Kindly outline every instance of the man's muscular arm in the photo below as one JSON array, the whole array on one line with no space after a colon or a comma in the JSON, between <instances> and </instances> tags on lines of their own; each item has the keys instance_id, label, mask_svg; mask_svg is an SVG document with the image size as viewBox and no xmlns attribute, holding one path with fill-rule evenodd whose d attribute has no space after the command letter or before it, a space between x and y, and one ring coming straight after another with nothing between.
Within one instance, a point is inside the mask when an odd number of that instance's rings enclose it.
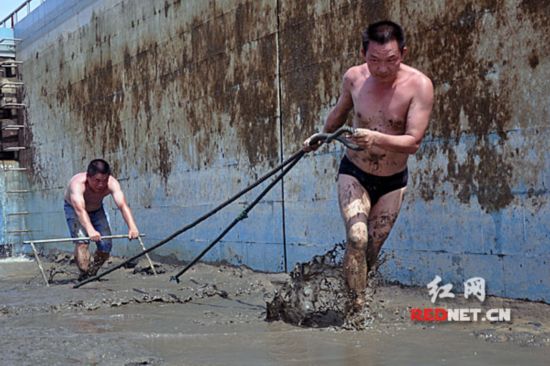
<instances>
[{"instance_id":1,"label":"man's muscular arm","mask_svg":"<svg viewBox=\"0 0 550 366\"><path fill-rule=\"evenodd\" d=\"M349 112L353 107L353 102L351 94L352 76L351 78L352 73L351 69L344 74L341 94L337 102L328 115L323 128L323 132L330 133L335 131L345 123ZM309 142L314 135L313 135L304 141L304 150L309 151L316 150L319 145L310 147Z\"/></svg>"},{"instance_id":2,"label":"man's muscular arm","mask_svg":"<svg viewBox=\"0 0 550 366\"><path fill-rule=\"evenodd\" d=\"M99 241L101 237L99 232L96 231L92 224L89 216L86 210L86 206L84 198L84 186L76 182L72 182L69 188L69 193L70 201L71 205L75 211L78 218L81 224L84 228L92 241Z\"/></svg>"},{"instance_id":3,"label":"man's muscular arm","mask_svg":"<svg viewBox=\"0 0 550 366\"><path fill-rule=\"evenodd\" d=\"M352 77L352 72L350 68L344 75L342 85L342 89L341 94L336 105L332 109L327 117L323 130L323 132L330 133L334 132L343 125L346 121L349 112L353 107L353 101L351 93Z\"/></svg>"},{"instance_id":4,"label":"man's muscular arm","mask_svg":"<svg viewBox=\"0 0 550 366\"><path fill-rule=\"evenodd\" d=\"M119 183L112 175L109 179L109 188L111 192L114 201L117 206L120 210L124 219L127 224L129 231L128 233L129 239L134 239L139 236L139 232L135 223L133 216L122 191Z\"/></svg>"},{"instance_id":5,"label":"man's muscular arm","mask_svg":"<svg viewBox=\"0 0 550 366\"><path fill-rule=\"evenodd\" d=\"M432 82L427 77L422 75L416 82L414 94L407 114L406 125L406 132L402 135L391 135L367 129L357 129L351 140L358 145L367 149L373 146L379 147L389 151L411 154L416 153L424 136L426 130L428 126L429 120L433 105L434 95Z\"/></svg>"}]
</instances>

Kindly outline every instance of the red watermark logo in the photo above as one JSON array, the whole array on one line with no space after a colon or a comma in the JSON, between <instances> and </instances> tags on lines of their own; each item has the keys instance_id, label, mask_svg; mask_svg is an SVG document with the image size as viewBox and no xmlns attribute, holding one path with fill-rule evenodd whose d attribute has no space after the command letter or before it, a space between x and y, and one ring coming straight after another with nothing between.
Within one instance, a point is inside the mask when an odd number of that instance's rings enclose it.
<instances>
[{"instance_id":1,"label":"red watermark logo","mask_svg":"<svg viewBox=\"0 0 550 366\"><path fill-rule=\"evenodd\" d=\"M479 308L456 308L452 309L440 308L412 308L410 312L410 317L412 321L429 322L445 322L449 321L470 322L484 321L497 322L507 322L511 321L511 310L508 308L496 308L485 311Z\"/></svg>"},{"instance_id":2,"label":"red watermark logo","mask_svg":"<svg viewBox=\"0 0 550 366\"><path fill-rule=\"evenodd\" d=\"M487 321L494 322L507 322L511 321L511 310L508 308L497 308L485 310L478 308L452 308L448 309L439 307L433 308L412 308L410 311L410 317L412 321L427 322L446 322L450 321L467 322ZM482 303L485 299L485 280L480 277L473 277L464 282L464 297L467 299L473 295ZM451 292L453 285L449 284L439 286L442 277L437 276L427 286L429 290L429 295L431 295L431 302L435 303L438 298L454 298L455 294Z\"/></svg>"}]
</instances>

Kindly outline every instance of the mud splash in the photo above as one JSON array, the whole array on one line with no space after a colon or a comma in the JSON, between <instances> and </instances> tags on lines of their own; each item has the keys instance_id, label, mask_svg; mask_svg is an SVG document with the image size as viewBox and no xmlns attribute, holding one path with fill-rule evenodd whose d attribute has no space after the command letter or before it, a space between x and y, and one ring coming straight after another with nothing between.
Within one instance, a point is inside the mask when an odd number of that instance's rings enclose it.
<instances>
[{"instance_id":1,"label":"mud splash","mask_svg":"<svg viewBox=\"0 0 550 366\"><path fill-rule=\"evenodd\" d=\"M323 255L314 256L309 262L297 264L291 273L289 280L276 291L272 300L266 303L267 312L266 317L267 321L281 320L297 326L319 328L330 327L354 330L363 330L369 327L373 321L373 317L371 313L371 307L379 280L376 269L369 274L369 286L365 295L365 308L360 312L350 311L352 298L348 290L342 268L342 257L344 249L344 243L339 243Z\"/></svg>"},{"instance_id":2,"label":"mud splash","mask_svg":"<svg viewBox=\"0 0 550 366\"><path fill-rule=\"evenodd\" d=\"M297 264L290 274L290 279L277 290L272 301L266 304L267 311L266 320L270 321L281 320L295 325L309 327L317 327L340 326L344 324L345 316L348 305L344 277L338 262L338 255L342 245L338 245L324 255L316 256L309 262Z\"/></svg>"}]
</instances>

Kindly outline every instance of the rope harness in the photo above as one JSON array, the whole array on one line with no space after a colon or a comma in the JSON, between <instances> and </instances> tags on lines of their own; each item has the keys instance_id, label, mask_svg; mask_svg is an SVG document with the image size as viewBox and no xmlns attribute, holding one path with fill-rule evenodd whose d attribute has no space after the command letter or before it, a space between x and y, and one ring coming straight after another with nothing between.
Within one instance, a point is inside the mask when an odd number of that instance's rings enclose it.
<instances>
[{"instance_id":1,"label":"rope harness","mask_svg":"<svg viewBox=\"0 0 550 366\"><path fill-rule=\"evenodd\" d=\"M113 267L95 276L86 279L74 285L73 288L78 288L87 283L98 280L108 274L124 266L128 263L160 247L186 231L196 226L256 187L281 170L279 175L257 196L255 200L244 209L223 231L217 238L213 241L184 268L175 275L171 277L171 281L179 282L179 277L182 275L194 265L232 229L238 222L247 218L248 214L277 183L293 168L306 153L303 149L300 150L255 182L218 206L184 227L140 253ZM350 149L358 151L362 149L342 136L344 134L354 134L355 129L345 126L332 133L320 133L313 135L309 143L310 146L326 144L335 140L338 141Z\"/></svg>"}]
</instances>

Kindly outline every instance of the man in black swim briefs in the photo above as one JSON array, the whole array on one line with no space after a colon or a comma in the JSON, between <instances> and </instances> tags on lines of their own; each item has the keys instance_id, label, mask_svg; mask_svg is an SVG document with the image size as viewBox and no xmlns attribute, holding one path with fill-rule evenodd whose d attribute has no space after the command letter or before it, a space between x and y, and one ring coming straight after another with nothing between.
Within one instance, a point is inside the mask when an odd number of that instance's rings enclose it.
<instances>
[{"instance_id":1,"label":"man in black swim briefs","mask_svg":"<svg viewBox=\"0 0 550 366\"><path fill-rule=\"evenodd\" d=\"M390 21L382 21L370 25L364 32L361 53L365 62L346 71L343 78L341 96L327 118L322 132L332 133L344 125L349 112L353 110L353 127L357 130L349 140L364 149L360 151L347 150L339 168L338 191L340 210L346 226L347 242L343 266L345 277L353 299L353 311L361 311L365 303L365 290L367 286L367 273L375 264L382 246L393 226L400 210L407 183L407 157L417 151L427 128L433 104L433 88L431 80L421 72L401 62L407 53L403 30L398 24ZM310 137L304 143L304 151L315 150L318 146L309 146Z\"/></svg>"}]
</instances>

